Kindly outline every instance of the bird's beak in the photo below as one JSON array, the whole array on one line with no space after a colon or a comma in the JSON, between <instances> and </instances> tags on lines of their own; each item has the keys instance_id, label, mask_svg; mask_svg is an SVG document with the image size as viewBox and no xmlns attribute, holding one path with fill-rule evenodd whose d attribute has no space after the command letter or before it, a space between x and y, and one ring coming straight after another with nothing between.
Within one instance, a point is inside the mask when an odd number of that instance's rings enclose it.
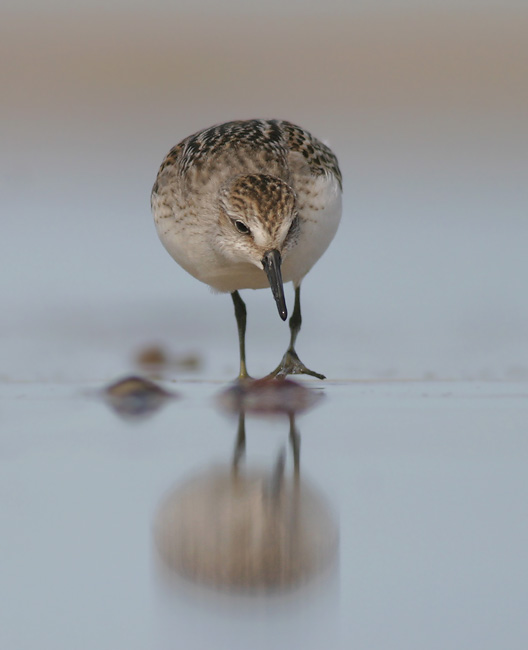
<instances>
[{"instance_id":1,"label":"bird's beak","mask_svg":"<svg viewBox=\"0 0 528 650\"><path fill-rule=\"evenodd\" d=\"M272 292L277 305L279 314L282 320L286 320L287 316L287 309L285 301L281 271L281 256L278 250L273 249L266 252L262 260L262 266L267 275Z\"/></svg>"}]
</instances>

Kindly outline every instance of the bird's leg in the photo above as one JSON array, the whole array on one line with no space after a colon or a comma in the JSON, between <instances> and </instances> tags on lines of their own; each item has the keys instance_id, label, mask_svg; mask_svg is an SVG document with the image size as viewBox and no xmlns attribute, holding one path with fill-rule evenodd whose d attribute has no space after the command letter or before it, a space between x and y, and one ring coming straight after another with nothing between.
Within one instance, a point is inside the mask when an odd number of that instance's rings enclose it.
<instances>
[{"instance_id":1,"label":"bird's leg","mask_svg":"<svg viewBox=\"0 0 528 650\"><path fill-rule=\"evenodd\" d=\"M295 288L295 300L294 309L289 321L290 331L291 333L289 346L280 363L275 370L270 373L269 377L284 377L289 374L306 374L321 379L325 379L325 376L309 369L301 362L295 350L295 343L302 324L300 301L300 285Z\"/></svg>"},{"instance_id":2,"label":"bird's leg","mask_svg":"<svg viewBox=\"0 0 528 650\"><path fill-rule=\"evenodd\" d=\"M250 377L247 372L245 356L245 337L247 314L246 307L244 302L237 291L233 291L231 295L233 301L238 331L240 355L240 369L238 379L243 380Z\"/></svg>"}]
</instances>

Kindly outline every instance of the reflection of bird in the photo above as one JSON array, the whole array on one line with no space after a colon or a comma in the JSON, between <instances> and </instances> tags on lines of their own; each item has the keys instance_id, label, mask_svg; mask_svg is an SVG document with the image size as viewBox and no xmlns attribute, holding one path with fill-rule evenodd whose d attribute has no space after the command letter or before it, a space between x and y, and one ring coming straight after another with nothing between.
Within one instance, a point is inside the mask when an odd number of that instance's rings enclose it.
<instances>
[{"instance_id":1,"label":"reflection of bird","mask_svg":"<svg viewBox=\"0 0 528 650\"><path fill-rule=\"evenodd\" d=\"M299 467L299 436L295 428L294 415L290 416L290 437L294 458L294 476L286 476L284 451L280 454L272 471L244 468L241 463L245 447L245 417L240 413L234 458L231 467L212 469L194 477L167 495L158 512L155 524L156 545L166 566L194 581L219 588L258 591L285 588L304 582L331 562L337 549L338 529L332 514L320 493L301 479Z\"/></svg>"},{"instance_id":2,"label":"reflection of bird","mask_svg":"<svg viewBox=\"0 0 528 650\"><path fill-rule=\"evenodd\" d=\"M279 120L249 120L230 122L209 128L186 138L171 150L163 161L152 191L151 203L158 234L169 253L190 274L218 291L231 293L238 327L240 350L240 378L247 377L245 358L246 307L237 290L271 287L281 319L288 318L282 281L292 281L295 288L295 304L290 323L291 337L289 347L280 364L271 374L277 376L302 373L321 378L325 377L310 370L299 360L294 347L301 326L300 285L303 278L324 252L335 235L341 215L341 176L336 157L330 149L298 126Z\"/></svg>"}]
</instances>

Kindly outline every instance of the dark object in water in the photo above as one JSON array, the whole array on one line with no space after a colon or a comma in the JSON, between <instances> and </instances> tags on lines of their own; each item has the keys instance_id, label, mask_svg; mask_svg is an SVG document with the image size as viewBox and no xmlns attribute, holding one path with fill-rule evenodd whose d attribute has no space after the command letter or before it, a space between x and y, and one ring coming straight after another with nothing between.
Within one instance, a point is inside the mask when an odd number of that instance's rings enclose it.
<instances>
[{"instance_id":1,"label":"dark object in water","mask_svg":"<svg viewBox=\"0 0 528 650\"><path fill-rule=\"evenodd\" d=\"M265 378L257 380L246 379L237 382L218 396L218 401L221 407L230 412L235 413L244 412L256 414L290 414L302 412L314 406L323 396L321 392L316 391L301 384L288 379L273 379Z\"/></svg>"},{"instance_id":2,"label":"dark object in water","mask_svg":"<svg viewBox=\"0 0 528 650\"><path fill-rule=\"evenodd\" d=\"M145 347L137 353L135 361L139 367L148 372L160 372L167 369L187 370L191 371L198 370L202 364L200 357L193 353L177 356L172 355L163 347L157 344L153 344Z\"/></svg>"},{"instance_id":3,"label":"dark object in water","mask_svg":"<svg viewBox=\"0 0 528 650\"><path fill-rule=\"evenodd\" d=\"M146 347L139 351L136 357L136 361L141 367L156 368L161 368L166 366L169 362L168 355L163 347L156 345L152 345L147 347Z\"/></svg>"},{"instance_id":4,"label":"dark object in water","mask_svg":"<svg viewBox=\"0 0 528 650\"><path fill-rule=\"evenodd\" d=\"M104 398L114 411L120 415L126 417L139 417L152 414L160 408L167 400L178 396L174 393L166 391L155 383L147 379L137 376L128 376L106 387L103 392Z\"/></svg>"}]
</instances>

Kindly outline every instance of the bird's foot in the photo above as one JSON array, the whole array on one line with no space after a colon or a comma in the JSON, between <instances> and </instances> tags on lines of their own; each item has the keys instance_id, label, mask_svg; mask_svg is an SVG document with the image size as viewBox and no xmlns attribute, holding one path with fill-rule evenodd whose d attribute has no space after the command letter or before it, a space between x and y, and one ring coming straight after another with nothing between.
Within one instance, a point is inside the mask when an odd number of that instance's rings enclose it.
<instances>
[{"instance_id":1,"label":"bird's foot","mask_svg":"<svg viewBox=\"0 0 528 650\"><path fill-rule=\"evenodd\" d=\"M255 381L254 377L253 377L246 372L242 373L241 372L235 380L234 383L240 385L246 385L250 383Z\"/></svg>"},{"instance_id":2,"label":"bird's foot","mask_svg":"<svg viewBox=\"0 0 528 650\"><path fill-rule=\"evenodd\" d=\"M309 369L302 363L294 349L288 349L284 355L280 363L266 378L270 379L273 378L283 378L288 375L303 374L311 376L322 380L326 378L325 376Z\"/></svg>"}]
</instances>

